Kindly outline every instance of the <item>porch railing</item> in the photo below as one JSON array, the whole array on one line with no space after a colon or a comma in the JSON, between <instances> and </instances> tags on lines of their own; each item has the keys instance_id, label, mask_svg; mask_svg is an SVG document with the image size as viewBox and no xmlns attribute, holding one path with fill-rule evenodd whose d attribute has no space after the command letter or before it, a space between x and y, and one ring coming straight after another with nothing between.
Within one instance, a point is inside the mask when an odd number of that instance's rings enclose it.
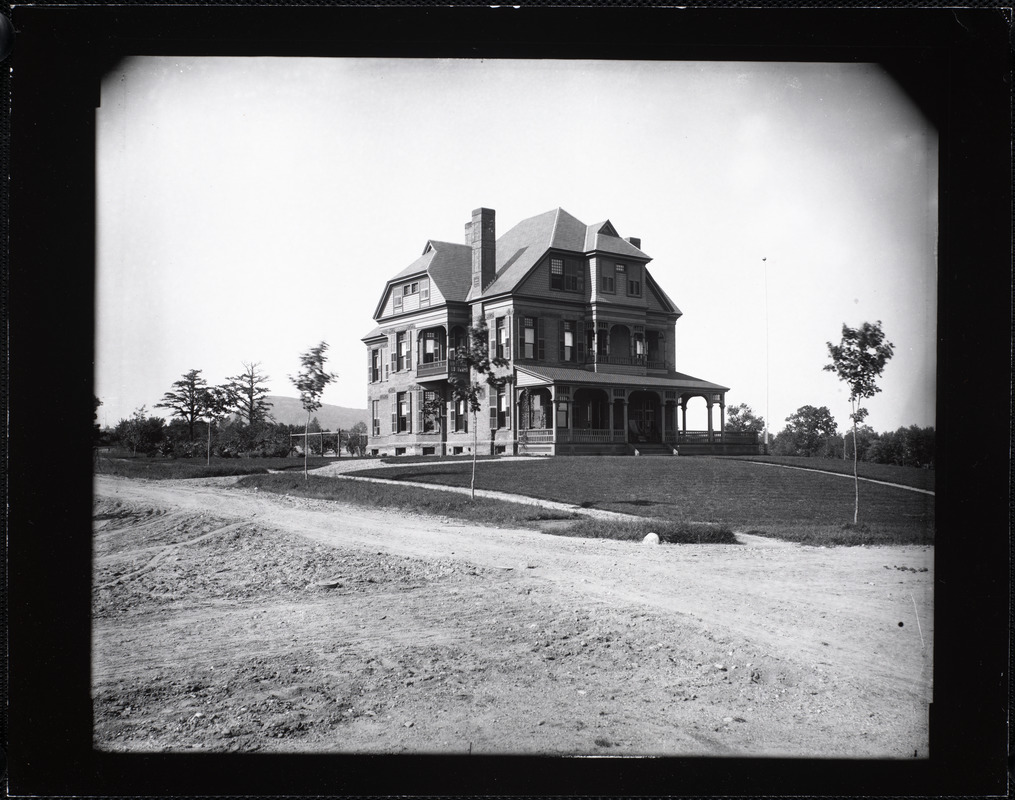
<instances>
[{"instance_id":1,"label":"porch railing","mask_svg":"<svg viewBox=\"0 0 1015 800\"><path fill-rule=\"evenodd\" d=\"M565 428L558 428L556 432L556 443L608 443L625 441L623 430L597 429L582 428L569 430ZM519 440L523 443L541 444L554 442L554 429L524 429L519 431Z\"/></svg>"},{"instance_id":2,"label":"porch railing","mask_svg":"<svg viewBox=\"0 0 1015 800\"><path fill-rule=\"evenodd\" d=\"M758 445L758 434L753 432L730 432L714 431L710 440L708 431L673 431L667 430L664 439L666 443L681 444L703 444L718 443L742 445Z\"/></svg>"},{"instance_id":3,"label":"porch railing","mask_svg":"<svg viewBox=\"0 0 1015 800\"><path fill-rule=\"evenodd\" d=\"M518 432L519 441L522 443L541 444L553 443L553 433L552 429L523 429Z\"/></svg>"},{"instance_id":4,"label":"porch railing","mask_svg":"<svg viewBox=\"0 0 1015 800\"><path fill-rule=\"evenodd\" d=\"M554 440L554 430L548 429L522 429L517 432L520 443L546 444L555 442L567 444L620 443L628 441L623 430L581 428L577 429L558 428ZM663 438L664 443L675 444L710 444L756 445L759 441L758 434L753 433L713 431L711 441L708 431L685 431L667 430Z\"/></svg>"}]
</instances>

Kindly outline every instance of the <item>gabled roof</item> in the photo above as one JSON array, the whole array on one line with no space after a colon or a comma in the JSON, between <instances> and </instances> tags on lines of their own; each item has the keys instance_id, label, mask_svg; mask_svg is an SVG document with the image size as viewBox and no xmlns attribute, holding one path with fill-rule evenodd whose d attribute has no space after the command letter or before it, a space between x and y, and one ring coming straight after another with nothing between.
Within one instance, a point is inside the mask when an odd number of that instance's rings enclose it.
<instances>
[{"instance_id":1,"label":"gabled roof","mask_svg":"<svg viewBox=\"0 0 1015 800\"><path fill-rule=\"evenodd\" d=\"M551 249L583 253L598 251L642 259L648 261L651 257L619 237L609 220L590 225L585 224L560 207L519 222L496 241L496 277L483 292L483 296L512 291L522 281L543 255ZM473 299L471 289L467 299Z\"/></svg>"},{"instance_id":2,"label":"gabled roof","mask_svg":"<svg viewBox=\"0 0 1015 800\"><path fill-rule=\"evenodd\" d=\"M468 245L432 240L428 240L421 256L388 281L374 314L375 320L381 315L388 292L392 284L417 276L428 275L446 301L464 301L471 286L471 249Z\"/></svg>"},{"instance_id":3,"label":"gabled roof","mask_svg":"<svg viewBox=\"0 0 1015 800\"><path fill-rule=\"evenodd\" d=\"M496 276L483 293L484 295L507 291L515 287L545 253L553 240L557 226L557 219L562 210L556 209L521 221L496 240ZM566 222L559 235L564 236L564 227L570 227ZM473 299L471 289L467 300Z\"/></svg>"},{"instance_id":4,"label":"gabled roof","mask_svg":"<svg viewBox=\"0 0 1015 800\"><path fill-rule=\"evenodd\" d=\"M649 289L655 293L665 310L676 314L682 316L682 312L668 295L664 291L652 276L646 271L647 280Z\"/></svg>"}]
</instances>

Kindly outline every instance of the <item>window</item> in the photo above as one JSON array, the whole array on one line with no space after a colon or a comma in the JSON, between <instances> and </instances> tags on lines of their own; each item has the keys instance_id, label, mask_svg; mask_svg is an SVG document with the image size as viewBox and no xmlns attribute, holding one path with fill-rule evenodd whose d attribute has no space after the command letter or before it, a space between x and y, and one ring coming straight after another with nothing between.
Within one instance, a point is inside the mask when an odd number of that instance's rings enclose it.
<instances>
[{"instance_id":1,"label":"window","mask_svg":"<svg viewBox=\"0 0 1015 800\"><path fill-rule=\"evenodd\" d=\"M584 292L584 262L573 258L550 257L550 288L554 290L574 292Z\"/></svg>"},{"instance_id":2,"label":"window","mask_svg":"<svg viewBox=\"0 0 1015 800\"><path fill-rule=\"evenodd\" d=\"M452 427L455 432L468 432L468 415L466 401L459 399L453 402L452 407Z\"/></svg>"},{"instance_id":3,"label":"window","mask_svg":"<svg viewBox=\"0 0 1015 800\"><path fill-rule=\"evenodd\" d=\"M411 359L409 349L409 345L406 332L398 332L396 339L397 345L397 361L396 370L399 371L411 369Z\"/></svg>"},{"instance_id":4,"label":"window","mask_svg":"<svg viewBox=\"0 0 1015 800\"><path fill-rule=\"evenodd\" d=\"M499 389L497 399L497 422L499 428L511 428L510 417L509 397L507 393L504 389Z\"/></svg>"},{"instance_id":5,"label":"window","mask_svg":"<svg viewBox=\"0 0 1015 800\"><path fill-rule=\"evenodd\" d=\"M433 363L441 360L441 356L439 342L436 331L431 330L423 332L423 348L422 363Z\"/></svg>"},{"instance_id":6,"label":"window","mask_svg":"<svg viewBox=\"0 0 1015 800\"><path fill-rule=\"evenodd\" d=\"M371 405L372 409L372 432L374 436L380 436L380 421L379 400L373 400Z\"/></svg>"},{"instance_id":7,"label":"window","mask_svg":"<svg viewBox=\"0 0 1015 800\"><path fill-rule=\"evenodd\" d=\"M393 297L394 312L398 312L402 310L402 296L400 293L396 292Z\"/></svg>"},{"instance_id":8,"label":"window","mask_svg":"<svg viewBox=\"0 0 1015 800\"><path fill-rule=\"evenodd\" d=\"M562 323L563 329L562 334L560 358L562 361L569 362L575 360L575 322L572 320L564 320Z\"/></svg>"},{"instance_id":9,"label":"window","mask_svg":"<svg viewBox=\"0 0 1015 800\"><path fill-rule=\"evenodd\" d=\"M490 416L490 426L492 430L511 427L510 408L509 393L503 388L499 388L495 396L491 395Z\"/></svg>"},{"instance_id":10,"label":"window","mask_svg":"<svg viewBox=\"0 0 1015 800\"><path fill-rule=\"evenodd\" d=\"M440 403L437 392L428 390L423 392L422 424L421 428L423 433L434 433L438 431L440 416Z\"/></svg>"},{"instance_id":11,"label":"window","mask_svg":"<svg viewBox=\"0 0 1015 800\"><path fill-rule=\"evenodd\" d=\"M627 274L627 294L630 296L641 296L641 286L640 273L636 267ZM621 265L617 264L618 272L622 270L620 270Z\"/></svg>"},{"instance_id":12,"label":"window","mask_svg":"<svg viewBox=\"0 0 1015 800\"><path fill-rule=\"evenodd\" d=\"M565 265L565 288L567 291L580 292L584 292L584 274L583 265L579 262L568 259Z\"/></svg>"},{"instance_id":13,"label":"window","mask_svg":"<svg viewBox=\"0 0 1015 800\"><path fill-rule=\"evenodd\" d=\"M523 357L529 359L534 359L536 352L536 340L535 319L531 317L524 317L524 332L523 336L524 346L524 350Z\"/></svg>"},{"instance_id":14,"label":"window","mask_svg":"<svg viewBox=\"0 0 1015 800\"><path fill-rule=\"evenodd\" d=\"M550 263L550 285L551 289L560 290L564 290L564 263L562 258L551 258Z\"/></svg>"},{"instance_id":15,"label":"window","mask_svg":"<svg viewBox=\"0 0 1015 800\"><path fill-rule=\"evenodd\" d=\"M371 356L370 379L371 382L377 382L381 380L381 351L378 347L371 350Z\"/></svg>"},{"instance_id":16,"label":"window","mask_svg":"<svg viewBox=\"0 0 1015 800\"><path fill-rule=\"evenodd\" d=\"M645 347L644 334L636 332L634 335L634 354L637 362L640 363L644 361L645 353Z\"/></svg>"},{"instance_id":17,"label":"window","mask_svg":"<svg viewBox=\"0 0 1015 800\"><path fill-rule=\"evenodd\" d=\"M601 283L600 287L601 291L609 293L615 293L615 277L613 265L606 264L602 275L601 276Z\"/></svg>"},{"instance_id":18,"label":"window","mask_svg":"<svg viewBox=\"0 0 1015 800\"><path fill-rule=\"evenodd\" d=\"M498 317L495 322L496 330L496 353L499 358L510 358L510 349L509 330L507 324L507 319L504 317Z\"/></svg>"},{"instance_id":19,"label":"window","mask_svg":"<svg viewBox=\"0 0 1015 800\"><path fill-rule=\"evenodd\" d=\"M401 433L406 433L411 432L411 401L408 392L399 392L397 395L397 423L396 432Z\"/></svg>"}]
</instances>

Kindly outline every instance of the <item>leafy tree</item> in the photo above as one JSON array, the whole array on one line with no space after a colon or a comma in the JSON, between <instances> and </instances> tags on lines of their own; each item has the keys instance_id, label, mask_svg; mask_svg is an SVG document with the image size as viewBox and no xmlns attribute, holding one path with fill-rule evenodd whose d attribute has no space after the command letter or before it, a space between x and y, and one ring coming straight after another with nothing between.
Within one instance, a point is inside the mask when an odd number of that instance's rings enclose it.
<instances>
[{"instance_id":1,"label":"leafy tree","mask_svg":"<svg viewBox=\"0 0 1015 800\"><path fill-rule=\"evenodd\" d=\"M266 399L268 388L264 382L270 380L268 376L258 371L259 362L249 363L243 362L244 370L240 375L227 377L227 387L231 407L249 426L253 427L270 419L271 406Z\"/></svg>"},{"instance_id":2,"label":"leafy tree","mask_svg":"<svg viewBox=\"0 0 1015 800\"><path fill-rule=\"evenodd\" d=\"M300 356L301 368L297 376L290 376L290 380L299 391L301 404L308 414L304 432L305 436L304 443L309 444L309 430L311 414L322 406L321 397L326 386L339 376L324 370L328 346L326 342L322 341ZM304 478L308 481L308 459L309 447L304 446Z\"/></svg>"},{"instance_id":3,"label":"leafy tree","mask_svg":"<svg viewBox=\"0 0 1015 800\"><path fill-rule=\"evenodd\" d=\"M198 411L199 418L207 422L207 443L206 464L210 467L210 460L212 440L212 430L214 425L228 414L232 406L230 391L226 386L217 386L205 389L200 398L200 407Z\"/></svg>"},{"instance_id":4,"label":"leafy tree","mask_svg":"<svg viewBox=\"0 0 1015 800\"><path fill-rule=\"evenodd\" d=\"M140 451L145 454L149 455L155 452L163 437L165 422L162 418L154 416L148 416L146 407L142 406L135 410L130 418L120 420L115 429L115 433L120 444L131 449L134 456Z\"/></svg>"},{"instance_id":5,"label":"leafy tree","mask_svg":"<svg viewBox=\"0 0 1015 800\"><path fill-rule=\"evenodd\" d=\"M346 446L350 455L364 455L366 450L368 429L366 424L361 421L356 423L348 433L346 441Z\"/></svg>"},{"instance_id":6,"label":"leafy tree","mask_svg":"<svg viewBox=\"0 0 1015 800\"><path fill-rule=\"evenodd\" d=\"M858 425L855 431L851 430L844 432L842 436L842 449L841 456L843 460L854 457L862 461L867 460L867 454L871 447L878 437L877 433L868 425ZM854 440L856 452L854 454ZM840 455L837 450L836 457Z\"/></svg>"},{"instance_id":7,"label":"leafy tree","mask_svg":"<svg viewBox=\"0 0 1015 800\"><path fill-rule=\"evenodd\" d=\"M102 437L101 427L98 421L98 408L102 405L102 401L98 397L93 395L93 446L100 444Z\"/></svg>"},{"instance_id":8,"label":"leafy tree","mask_svg":"<svg viewBox=\"0 0 1015 800\"><path fill-rule=\"evenodd\" d=\"M837 436L837 427L829 409L825 406L819 407L804 405L786 419L787 426L775 439L772 450L781 455L813 456L823 452L827 438Z\"/></svg>"},{"instance_id":9,"label":"leafy tree","mask_svg":"<svg viewBox=\"0 0 1015 800\"><path fill-rule=\"evenodd\" d=\"M202 406L204 393L207 389L206 381L201 377L201 370L193 369L183 375L181 379L173 383L174 390L166 393L162 401L156 404L155 408L166 408L173 412L172 416L180 418L187 422L190 441L194 440L194 430L196 421L202 416Z\"/></svg>"},{"instance_id":10,"label":"leafy tree","mask_svg":"<svg viewBox=\"0 0 1015 800\"><path fill-rule=\"evenodd\" d=\"M481 408L481 401L487 389L495 391L505 385L506 377L495 375L494 368L507 366L509 362L504 358L497 356L491 357L489 346L489 332L485 320L481 318L469 328L466 346L455 350L454 362L456 367L454 376L449 379L452 397L456 401L462 401L472 413L474 438L471 486L471 499L475 500L475 481L478 446L478 422L477 415ZM479 382L479 378L483 378L486 388Z\"/></svg>"},{"instance_id":11,"label":"leafy tree","mask_svg":"<svg viewBox=\"0 0 1015 800\"><path fill-rule=\"evenodd\" d=\"M747 405L742 403L727 409L724 430L728 432L749 432L760 433L765 429L765 422L763 418L755 414L753 410Z\"/></svg>"},{"instance_id":12,"label":"leafy tree","mask_svg":"<svg viewBox=\"0 0 1015 800\"><path fill-rule=\"evenodd\" d=\"M834 372L850 389L851 418L855 437L857 427L867 416L868 410L860 405L861 401L872 397L881 391L875 381L880 377L887 362L893 355L894 345L886 340L880 320L873 324L865 321L859 328L851 328L843 323L841 341L837 346L827 342L831 363L824 366L823 370ZM859 505L859 488L856 453L854 449L854 473L855 495L854 524L858 523Z\"/></svg>"}]
</instances>

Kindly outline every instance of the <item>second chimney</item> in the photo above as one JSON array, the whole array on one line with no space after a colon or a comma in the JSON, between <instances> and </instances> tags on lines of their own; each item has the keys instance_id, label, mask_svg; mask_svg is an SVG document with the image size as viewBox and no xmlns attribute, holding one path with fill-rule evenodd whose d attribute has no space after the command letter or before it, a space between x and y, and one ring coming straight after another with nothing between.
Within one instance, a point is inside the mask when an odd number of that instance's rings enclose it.
<instances>
[{"instance_id":1,"label":"second chimney","mask_svg":"<svg viewBox=\"0 0 1015 800\"><path fill-rule=\"evenodd\" d=\"M480 208L472 211L472 221L466 225L467 234L471 239L470 243L472 248L472 286L474 295L482 292L494 279L496 272L496 246L495 211L491 209Z\"/></svg>"}]
</instances>

